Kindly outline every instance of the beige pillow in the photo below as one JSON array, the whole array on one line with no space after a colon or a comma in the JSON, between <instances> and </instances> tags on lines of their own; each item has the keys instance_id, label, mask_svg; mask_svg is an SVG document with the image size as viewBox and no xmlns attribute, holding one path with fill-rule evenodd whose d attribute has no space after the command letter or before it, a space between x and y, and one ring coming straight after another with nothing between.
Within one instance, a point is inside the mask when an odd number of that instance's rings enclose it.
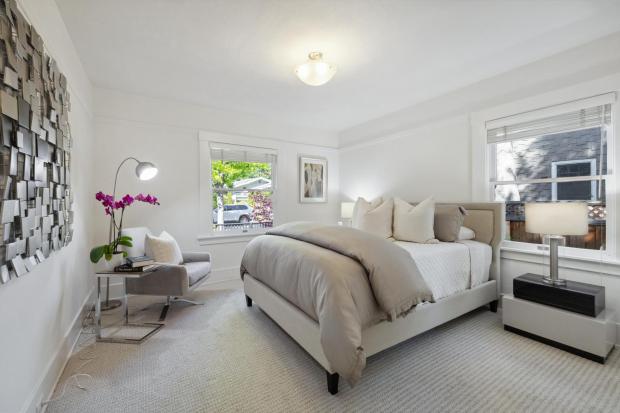
<instances>
[{"instance_id":1,"label":"beige pillow","mask_svg":"<svg viewBox=\"0 0 620 413\"><path fill-rule=\"evenodd\" d=\"M156 262L161 263L173 264L177 265L182 263L183 261L182 253L175 239L170 234L163 230L159 237L148 234L145 237L145 254L150 257L152 257Z\"/></svg>"},{"instance_id":2,"label":"beige pillow","mask_svg":"<svg viewBox=\"0 0 620 413\"><path fill-rule=\"evenodd\" d=\"M381 197L369 202L360 197L356 202L353 210L352 227L377 235L383 238L390 238L392 235L393 199L390 199L384 202Z\"/></svg>"},{"instance_id":3,"label":"beige pillow","mask_svg":"<svg viewBox=\"0 0 620 413\"><path fill-rule=\"evenodd\" d=\"M434 225L435 200L431 197L414 206L398 198L394 198L394 215L393 234L395 239L403 241L407 241L421 243L437 243L433 229Z\"/></svg>"},{"instance_id":4,"label":"beige pillow","mask_svg":"<svg viewBox=\"0 0 620 413\"><path fill-rule=\"evenodd\" d=\"M463 223L464 219L467 214L466 210L462 206L454 205L438 205L435 207L434 226L434 233L436 238L441 241L448 242L453 242L459 239L459 232Z\"/></svg>"}]
</instances>

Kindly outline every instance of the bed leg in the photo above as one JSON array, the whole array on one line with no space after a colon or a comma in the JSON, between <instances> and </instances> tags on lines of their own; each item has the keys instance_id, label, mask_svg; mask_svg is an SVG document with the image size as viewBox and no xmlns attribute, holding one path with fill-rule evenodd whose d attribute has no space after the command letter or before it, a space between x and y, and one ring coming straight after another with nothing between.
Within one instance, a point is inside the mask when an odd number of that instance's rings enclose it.
<instances>
[{"instance_id":1,"label":"bed leg","mask_svg":"<svg viewBox=\"0 0 620 413\"><path fill-rule=\"evenodd\" d=\"M250 297L246 295L245 297L246 301L247 308L248 307L252 307L252 298L250 298Z\"/></svg>"},{"instance_id":2,"label":"bed leg","mask_svg":"<svg viewBox=\"0 0 620 413\"><path fill-rule=\"evenodd\" d=\"M494 300L489 303L489 308L491 312L496 313L498 308L498 304L499 302L498 300Z\"/></svg>"},{"instance_id":3,"label":"bed leg","mask_svg":"<svg viewBox=\"0 0 620 413\"><path fill-rule=\"evenodd\" d=\"M337 394L338 392L339 375L338 373L334 373L332 374L327 371L326 370L327 380L327 385L329 393L333 395Z\"/></svg>"}]
</instances>

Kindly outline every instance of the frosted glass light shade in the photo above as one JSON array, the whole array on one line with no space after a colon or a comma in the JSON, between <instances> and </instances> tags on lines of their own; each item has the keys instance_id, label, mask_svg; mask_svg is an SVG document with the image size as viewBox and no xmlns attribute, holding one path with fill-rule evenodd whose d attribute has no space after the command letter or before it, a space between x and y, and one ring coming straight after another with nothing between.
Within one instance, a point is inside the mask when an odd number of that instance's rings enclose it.
<instances>
[{"instance_id":1,"label":"frosted glass light shade","mask_svg":"<svg viewBox=\"0 0 620 413\"><path fill-rule=\"evenodd\" d=\"M588 208L586 203L529 203L525 205L526 232L550 235L584 235L588 233Z\"/></svg>"},{"instance_id":2,"label":"frosted glass light shade","mask_svg":"<svg viewBox=\"0 0 620 413\"><path fill-rule=\"evenodd\" d=\"M312 86L319 86L328 82L335 74L338 68L322 60L322 53L318 52L313 52L309 54L309 60L306 62L296 67L295 72L298 78L305 83Z\"/></svg>"},{"instance_id":3,"label":"frosted glass light shade","mask_svg":"<svg viewBox=\"0 0 620 413\"><path fill-rule=\"evenodd\" d=\"M353 211L355 203L353 202L342 202L341 205L341 218L346 219L351 219L353 215Z\"/></svg>"},{"instance_id":4,"label":"frosted glass light shade","mask_svg":"<svg viewBox=\"0 0 620 413\"><path fill-rule=\"evenodd\" d=\"M149 180L156 176L158 172L157 167L153 163L149 162L139 162L136 168L136 173L137 177L141 180Z\"/></svg>"}]
</instances>

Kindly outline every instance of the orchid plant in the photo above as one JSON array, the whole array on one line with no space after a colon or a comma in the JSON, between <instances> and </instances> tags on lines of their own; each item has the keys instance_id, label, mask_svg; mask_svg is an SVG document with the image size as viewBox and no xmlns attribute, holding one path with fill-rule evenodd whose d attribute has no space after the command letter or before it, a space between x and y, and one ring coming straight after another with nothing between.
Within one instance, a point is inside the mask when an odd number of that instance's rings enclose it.
<instances>
[{"instance_id":1,"label":"orchid plant","mask_svg":"<svg viewBox=\"0 0 620 413\"><path fill-rule=\"evenodd\" d=\"M113 196L99 191L95 196L96 200L100 202L104 209L106 215L110 216L109 240L107 244L101 245L93 248L90 253L90 262L97 263L102 257L109 261L111 260L114 254L121 253L118 246L123 246L132 247L132 237L121 235L125 209L136 202L141 202L153 205L160 205L158 198L149 194L145 195L140 193L134 196L127 194L117 201ZM126 252L122 252L124 257L128 254Z\"/></svg>"}]
</instances>

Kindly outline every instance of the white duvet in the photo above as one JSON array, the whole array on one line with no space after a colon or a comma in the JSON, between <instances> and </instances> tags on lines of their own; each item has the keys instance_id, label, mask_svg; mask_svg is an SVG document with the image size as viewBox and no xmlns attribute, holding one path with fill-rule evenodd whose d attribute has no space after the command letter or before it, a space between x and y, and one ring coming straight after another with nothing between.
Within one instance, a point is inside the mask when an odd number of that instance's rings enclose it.
<instances>
[{"instance_id":1,"label":"white duvet","mask_svg":"<svg viewBox=\"0 0 620 413\"><path fill-rule=\"evenodd\" d=\"M393 242L410 253L424 279L431 291L435 301L476 286L488 281L492 254L492 250L489 245L475 241L465 240L456 242L441 242L437 244L427 244L399 241Z\"/></svg>"}]
</instances>

